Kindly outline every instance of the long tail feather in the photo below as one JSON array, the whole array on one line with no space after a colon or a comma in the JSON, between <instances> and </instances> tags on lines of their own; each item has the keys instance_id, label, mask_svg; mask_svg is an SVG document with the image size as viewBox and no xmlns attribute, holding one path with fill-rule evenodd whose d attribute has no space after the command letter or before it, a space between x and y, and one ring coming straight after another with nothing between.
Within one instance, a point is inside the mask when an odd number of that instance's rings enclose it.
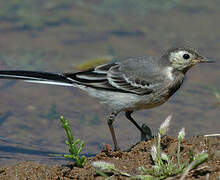
<instances>
[{"instance_id":1,"label":"long tail feather","mask_svg":"<svg viewBox=\"0 0 220 180\"><path fill-rule=\"evenodd\" d=\"M73 82L65 76L61 74L44 72L32 71L20 71L14 70L16 71L0 71L0 79L14 79L23 80L27 82L39 83L48 84L60 85L67 86L72 86Z\"/></svg>"}]
</instances>

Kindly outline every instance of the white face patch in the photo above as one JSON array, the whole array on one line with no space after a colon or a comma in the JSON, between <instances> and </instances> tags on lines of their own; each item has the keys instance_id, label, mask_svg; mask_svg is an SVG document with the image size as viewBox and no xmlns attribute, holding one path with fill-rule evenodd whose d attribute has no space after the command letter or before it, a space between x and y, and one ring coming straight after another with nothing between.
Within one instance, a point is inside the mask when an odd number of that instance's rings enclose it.
<instances>
[{"instance_id":1,"label":"white face patch","mask_svg":"<svg viewBox=\"0 0 220 180\"><path fill-rule=\"evenodd\" d=\"M179 50L181 51L171 52L169 58L171 61L171 62L175 62L175 63L179 64L188 60L191 60L193 56L192 54L187 51L183 50ZM184 59L183 56L184 54L188 54L189 55L189 59Z\"/></svg>"}]
</instances>

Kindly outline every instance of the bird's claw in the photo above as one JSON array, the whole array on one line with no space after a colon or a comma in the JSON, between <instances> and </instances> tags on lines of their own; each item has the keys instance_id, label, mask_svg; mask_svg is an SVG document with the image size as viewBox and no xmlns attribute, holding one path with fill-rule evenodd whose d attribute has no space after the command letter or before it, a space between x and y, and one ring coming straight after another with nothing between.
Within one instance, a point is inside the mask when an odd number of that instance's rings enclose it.
<instances>
[{"instance_id":1,"label":"bird's claw","mask_svg":"<svg viewBox=\"0 0 220 180\"><path fill-rule=\"evenodd\" d=\"M141 141L146 141L153 138L151 130L146 124L142 124L141 129L142 127L141 136Z\"/></svg>"}]
</instances>

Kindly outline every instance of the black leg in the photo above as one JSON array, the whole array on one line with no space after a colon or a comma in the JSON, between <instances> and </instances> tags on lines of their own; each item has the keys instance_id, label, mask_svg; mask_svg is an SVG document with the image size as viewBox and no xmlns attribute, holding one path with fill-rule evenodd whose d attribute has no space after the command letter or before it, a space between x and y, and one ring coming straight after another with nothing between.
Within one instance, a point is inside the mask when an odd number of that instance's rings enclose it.
<instances>
[{"instance_id":1,"label":"black leg","mask_svg":"<svg viewBox=\"0 0 220 180\"><path fill-rule=\"evenodd\" d=\"M141 134L141 140L147 140L152 138L152 133L149 127L147 125L143 124L141 128L137 123L131 116L131 114L134 112L132 111L126 111L125 114L128 120L131 122L140 130Z\"/></svg>"},{"instance_id":2,"label":"black leg","mask_svg":"<svg viewBox=\"0 0 220 180\"><path fill-rule=\"evenodd\" d=\"M132 115L133 111L126 111L125 114L128 120L134 124L142 133L143 130L142 129L137 123L131 116L131 113Z\"/></svg>"},{"instance_id":3,"label":"black leg","mask_svg":"<svg viewBox=\"0 0 220 180\"><path fill-rule=\"evenodd\" d=\"M119 150L119 147L118 147L116 138L115 133L113 126L113 121L114 123L115 117L116 117L118 113L116 112L112 112L109 117L108 122L108 124L111 134L114 145L114 150L117 151Z\"/></svg>"}]
</instances>

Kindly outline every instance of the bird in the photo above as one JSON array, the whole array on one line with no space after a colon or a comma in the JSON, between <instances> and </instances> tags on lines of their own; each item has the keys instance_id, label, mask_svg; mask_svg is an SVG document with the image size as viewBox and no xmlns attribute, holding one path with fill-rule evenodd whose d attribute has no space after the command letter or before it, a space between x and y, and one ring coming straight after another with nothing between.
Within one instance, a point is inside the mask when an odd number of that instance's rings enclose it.
<instances>
[{"instance_id":1,"label":"bird","mask_svg":"<svg viewBox=\"0 0 220 180\"><path fill-rule=\"evenodd\" d=\"M100 65L84 71L63 73L55 73L36 71L10 70L0 70L0 79L19 79L27 82L48 84L77 87L88 92L90 95L99 99L101 103L104 103L110 106L111 112L107 120L114 146L114 150L119 150L119 148L113 126L113 123L120 112L124 112L127 119L133 123L146 139L152 138L152 134L150 128L145 125L145 131L133 118L131 113L141 110L153 108L163 104L178 90L183 83L187 71L192 67L200 63L207 63L214 62L201 55L194 49L186 47L175 47L167 50L163 55L158 57L146 56L141 56L131 57L105 64Z\"/></svg>"}]
</instances>

